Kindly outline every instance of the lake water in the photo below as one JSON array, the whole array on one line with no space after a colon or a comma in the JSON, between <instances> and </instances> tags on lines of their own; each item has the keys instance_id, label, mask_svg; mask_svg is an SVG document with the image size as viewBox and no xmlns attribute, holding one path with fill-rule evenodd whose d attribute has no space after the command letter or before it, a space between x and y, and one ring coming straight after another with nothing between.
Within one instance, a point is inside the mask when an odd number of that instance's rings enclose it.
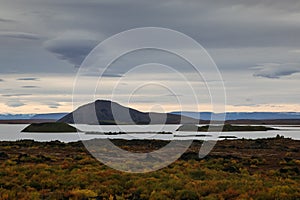
<instances>
[{"instance_id":1,"label":"lake water","mask_svg":"<svg viewBox=\"0 0 300 200\"><path fill-rule=\"evenodd\" d=\"M84 132L78 133L22 133L21 130L28 125L22 124L12 124L14 125L6 124L0 124L0 141L14 141L24 139L32 139L36 141L49 141L58 140L64 142L69 142L83 140L87 140L95 138L125 139L129 140L134 139L147 139L170 140L214 140L221 139L217 136L234 136L238 138L254 139L261 138L275 137L277 134L282 135L293 139L300 140L300 127L294 126L270 126L279 129L281 130L264 131L250 132L224 132L220 134L219 133L193 132L178 132L174 131L180 126L178 125L148 125L144 126L138 125L119 125L121 126L109 125L102 126L94 125L77 125L77 129L78 128ZM100 132L125 132L128 134L118 135L84 134L85 131ZM198 137L194 135L206 134L213 135L210 137ZM168 132L172 132L175 134L157 134L154 132L163 132L162 131Z\"/></svg>"}]
</instances>

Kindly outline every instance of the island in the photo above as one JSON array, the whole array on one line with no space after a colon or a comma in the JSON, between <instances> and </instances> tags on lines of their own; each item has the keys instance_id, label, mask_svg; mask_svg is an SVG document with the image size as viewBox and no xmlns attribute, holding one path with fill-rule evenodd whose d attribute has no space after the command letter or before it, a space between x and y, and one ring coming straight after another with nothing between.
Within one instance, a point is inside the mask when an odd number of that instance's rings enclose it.
<instances>
[{"instance_id":1,"label":"island","mask_svg":"<svg viewBox=\"0 0 300 200\"><path fill-rule=\"evenodd\" d=\"M80 130L66 123L60 122L46 122L44 123L33 123L23 129L21 132L52 132L50 133L57 132L81 132Z\"/></svg>"},{"instance_id":2,"label":"island","mask_svg":"<svg viewBox=\"0 0 300 200\"><path fill-rule=\"evenodd\" d=\"M275 130L279 130L271 127L259 126L241 125L237 125L225 124L222 129L222 132L228 132L247 131L262 131ZM181 125L176 131L182 131L201 132L208 132L210 127L209 125L201 126L197 127L196 125L184 124L185 125ZM217 126L210 126L213 128L221 128L221 125Z\"/></svg>"}]
</instances>

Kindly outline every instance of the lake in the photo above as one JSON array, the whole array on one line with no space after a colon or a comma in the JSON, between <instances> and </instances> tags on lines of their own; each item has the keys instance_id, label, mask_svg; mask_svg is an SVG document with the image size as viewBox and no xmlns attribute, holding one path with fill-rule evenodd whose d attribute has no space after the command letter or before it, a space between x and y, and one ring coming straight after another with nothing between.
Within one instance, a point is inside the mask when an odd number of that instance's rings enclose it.
<instances>
[{"instance_id":1,"label":"lake","mask_svg":"<svg viewBox=\"0 0 300 200\"><path fill-rule=\"evenodd\" d=\"M219 136L234 136L238 138L252 139L274 137L278 134L287 137L298 140L300 140L300 127L294 126L282 126L268 125L281 130L262 131L252 132L224 132L220 134L219 133L195 132L178 132L174 131L181 125L118 125L120 126L112 125L76 125L80 130L85 131L80 133L22 133L21 130L28 125L25 124L0 124L0 141L14 141L24 139L32 139L36 141L49 141L58 140L64 142L69 142L83 140L88 140L96 138L123 139L131 140L134 139L146 139L169 140L220 140ZM116 135L87 134L84 133L84 132L94 132L125 132L128 134ZM198 137L194 135L206 134L213 135L210 137ZM175 134L157 134L154 132L163 132L162 131L168 132L172 132Z\"/></svg>"}]
</instances>

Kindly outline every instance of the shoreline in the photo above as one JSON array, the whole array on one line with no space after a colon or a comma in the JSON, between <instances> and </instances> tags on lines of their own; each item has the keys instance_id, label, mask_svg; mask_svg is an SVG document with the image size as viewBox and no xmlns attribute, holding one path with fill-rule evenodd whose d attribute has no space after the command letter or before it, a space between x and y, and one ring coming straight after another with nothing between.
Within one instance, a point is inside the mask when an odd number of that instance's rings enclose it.
<instances>
[{"instance_id":1,"label":"shoreline","mask_svg":"<svg viewBox=\"0 0 300 200\"><path fill-rule=\"evenodd\" d=\"M161 142L170 142L174 141L174 140L162 139L153 139L149 138L141 139L130 139L110 138L92 138L94 139L85 140L71 141L67 142L58 140L56 139L49 141L40 141L32 139L21 139L13 141L5 140L0 140L0 145L1 143L12 142L29 142L42 143L57 142L66 144L75 143L79 143L91 141L96 140L101 140L120 141L135 141L137 142L142 141ZM300 139L295 139L281 135L277 134L279 135L273 137L257 138L253 139L247 138L229 138L233 136L227 135L222 135L218 138L223 140L196 140L192 139L182 140L175 140L176 141L185 141L189 140L195 142L211 141L215 142L224 141L248 141L265 140L284 139L284 140L299 141L300 143ZM203 137L210 137L210 135L201 135L200 138ZM187 136L183 135L179 135L179 137L190 137L190 135Z\"/></svg>"}]
</instances>

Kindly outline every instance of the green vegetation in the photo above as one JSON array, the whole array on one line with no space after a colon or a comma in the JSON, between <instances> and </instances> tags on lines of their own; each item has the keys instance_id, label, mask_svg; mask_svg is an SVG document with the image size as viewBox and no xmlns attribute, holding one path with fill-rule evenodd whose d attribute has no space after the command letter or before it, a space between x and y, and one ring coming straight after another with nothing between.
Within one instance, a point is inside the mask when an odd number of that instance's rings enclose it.
<instances>
[{"instance_id":1,"label":"green vegetation","mask_svg":"<svg viewBox=\"0 0 300 200\"><path fill-rule=\"evenodd\" d=\"M13 142L0 142L0 200L13 199L99 199L201 199L256 199L267 200L280 199L291 200L300 198L300 174L299 170L300 164L300 141L283 138L279 136L275 138L254 140L227 140L219 141L211 153L203 159L198 159L198 152L202 142L194 142L187 151L179 160L167 167L154 172L142 174L133 174L120 172L105 166L96 160L88 153L80 142L66 144L57 141L49 142L35 142L30 140ZM126 150L149 151L145 146L156 149L167 144L167 141L136 141L111 140L117 145Z\"/></svg>"},{"instance_id":2,"label":"green vegetation","mask_svg":"<svg viewBox=\"0 0 300 200\"><path fill-rule=\"evenodd\" d=\"M35 123L31 124L22 130L22 132L75 132L79 131L74 127L66 123L58 122L47 122L43 123Z\"/></svg>"},{"instance_id":3,"label":"green vegetation","mask_svg":"<svg viewBox=\"0 0 300 200\"><path fill-rule=\"evenodd\" d=\"M237 125L225 124L222 129L222 132L226 132L243 131L264 131L273 130L277 130L277 129L269 127L261 126L248 126L250 125L245 126L241 125ZM179 131L189 131L208 132L209 127L213 128L211 129L217 128L218 131L222 127L218 126L211 126L207 125L198 127L194 125L193 125L186 124L181 126L176 130Z\"/></svg>"}]
</instances>

